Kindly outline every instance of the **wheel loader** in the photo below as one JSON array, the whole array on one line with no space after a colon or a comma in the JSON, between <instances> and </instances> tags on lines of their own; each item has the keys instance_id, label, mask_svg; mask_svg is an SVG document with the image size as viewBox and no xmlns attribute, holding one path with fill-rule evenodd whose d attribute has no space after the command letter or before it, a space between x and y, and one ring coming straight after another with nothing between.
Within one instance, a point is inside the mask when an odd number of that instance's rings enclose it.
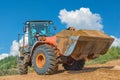
<instances>
[{"instance_id":1,"label":"wheel loader","mask_svg":"<svg viewBox=\"0 0 120 80\"><path fill-rule=\"evenodd\" d=\"M54 74L57 72L59 63L60 65L61 63L65 70L81 70L84 66L86 60L89 60L94 59L106 53L109 48L114 40L114 39L110 37L104 33L100 31L96 30L81 30L69 29L63 30L56 34L52 34L55 32L52 30L57 29L53 26L53 22L50 20L37 20L35 21L26 21L25 24L24 31L24 35L27 35L28 39L28 43L25 43L25 36L23 36L23 40L22 47L20 44L19 49L18 66L18 70L19 74L27 74L28 72L28 66L33 67L34 69L39 75Z\"/></svg>"}]
</instances>

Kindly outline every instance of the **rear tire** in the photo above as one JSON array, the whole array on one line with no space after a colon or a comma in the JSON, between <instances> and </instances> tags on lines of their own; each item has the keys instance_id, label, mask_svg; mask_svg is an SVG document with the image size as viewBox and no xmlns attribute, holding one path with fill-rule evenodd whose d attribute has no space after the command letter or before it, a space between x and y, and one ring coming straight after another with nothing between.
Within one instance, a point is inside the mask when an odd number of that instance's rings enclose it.
<instances>
[{"instance_id":1,"label":"rear tire","mask_svg":"<svg viewBox=\"0 0 120 80\"><path fill-rule=\"evenodd\" d=\"M64 63L63 66L65 70L73 70L77 71L78 70L82 70L84 66L85 62L85 60L83 59L79 60L75 60L71 58L66 62L68 63Z\"/></svg>"},{"instance_id":2,"label":"rear tire","mask_svg":"<svg viewBox=\"0 0 120 80\"><path fill-rule=\"evenodd\" d=\"M40 46L36 48L33 54L32 60L32 64L35 71L40 75L51 74L55 73L58 69L58 66L56 58L57 58L55 52L53 48L52 48L48 45L40 45Z\"/></svg>"},{"instance_id":3,"label":"rear tire","mask_svg":"<svg viewBox=\"0 0 120 80\"><path fill-rule=\"evenodd\" d=\"M21 75L29 73L28 72L28 65L26 64L24 64L24 57L18 57L18 73Z\"/></svg>"}]
</instances>

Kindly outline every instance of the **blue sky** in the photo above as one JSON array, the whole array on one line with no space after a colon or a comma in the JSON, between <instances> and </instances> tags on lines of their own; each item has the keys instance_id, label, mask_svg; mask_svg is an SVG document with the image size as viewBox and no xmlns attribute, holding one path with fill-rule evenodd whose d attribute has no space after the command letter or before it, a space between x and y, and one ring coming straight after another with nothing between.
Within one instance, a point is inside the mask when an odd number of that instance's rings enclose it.
<instances>
[{"instance_id":1,"label":"blue sky","mask_svg":"<svg viewBox=\"0 0 120 80\"><path fill-rule=\"evenodd\" d=\"M88 8L90 9L92 13L96 13L100 14L100 15L102 19L102 24L104 27L103 29L105 33L106 33L109 35L113 35L118 38L120 37L120 0L1 0L0 3L0 54L3 53L9 53L11 45L12 45L13 40L17 40L17 34L19 33L23 33L22 30L23 30L24 22L27 20L53 20L55 25L57 26L57 31L59 31L63 29L65 29L65 25L60 22L62 21L58 18L60 10L65 9L68 11L79 9L82 7Z\"/></svg>"}]
</instances>

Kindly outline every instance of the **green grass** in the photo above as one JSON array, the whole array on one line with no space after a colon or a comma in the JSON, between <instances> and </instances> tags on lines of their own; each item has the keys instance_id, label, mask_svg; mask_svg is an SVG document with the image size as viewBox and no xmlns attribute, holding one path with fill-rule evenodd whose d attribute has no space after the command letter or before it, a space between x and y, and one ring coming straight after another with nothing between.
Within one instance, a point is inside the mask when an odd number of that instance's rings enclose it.
<instances>
[{"instance_id":1,"label":"green grass","mask_svg":"<svg viewBox=\"0 0 120 80\"><path fill-rule=\"evenodd\" d=\"M15 56L10 56L5 58L1 60L0 61L0 76L4 75L8 75L17 74L17 57Z\"/></svg>"},{"instance_id":2,"label":"green grass","mask_svg":"<svg viewBox=\"0 0 120 80\"><path fill-rule=\"evenodd\" d=\"M1 60L0 61L0 70L5 69L17 68L17 57L15 56L10 56L5 58Z\"/></svg>"},{"instance_id":3,"label":"green grass","mask_svg":"<svg viewBox=\"0 0 120 80\"><path fill-rule=\"evenodd\" d=\"M5 58L1 60L0 61L0 76L2 76L5 75L3 76L8 75L13 75L18 74L18 70L17 61L17 56L10 56ZM29 72L33 72L34 71L33 68L29 68Z\"/></svg>"}]
</instances>

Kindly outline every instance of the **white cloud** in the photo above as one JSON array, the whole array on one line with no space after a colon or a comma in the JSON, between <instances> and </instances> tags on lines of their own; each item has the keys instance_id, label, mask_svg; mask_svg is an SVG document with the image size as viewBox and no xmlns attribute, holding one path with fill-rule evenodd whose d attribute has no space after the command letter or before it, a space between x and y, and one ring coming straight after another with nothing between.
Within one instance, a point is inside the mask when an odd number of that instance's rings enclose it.
<instances>
[{"instance_id":1,"label":"white cloud","mask_svg":"<svg viewBox=\"0 0 120 80\"><path fill-rule=\"evenodd\" d=\"M12 43L12 45L10 49L10 55L14 56L18 55L19 51L18 53L18 43L15 39Z\"/></svg>"},{"instance_id":2,"label":"white cloud","mask_svg":"<svg viewBox=\"0 0 120 80\"><path fill-rule=\"evenodd\" d=\"M2 53L0 56L0 60L5 58L6 57L10 56L14 56L18 55L18 43L15 39L12 43L12 44L10 48L10 53Z\"/></svg>"},{"instance_id":3,"label":"white cloud","mask_svg":"<svg viewBox=\"0 0 120 80\"><path fill-rule=\"evenodd\" d=\"M22 47L23 45L23 41L25 46L26 45L28 44L28 32L26 32L26 33L23 38L23 35L22 37L19 41L19 46Z\"/></svg>"},{"instance_id":4,"label":"white cloud","mask_svg":"<svg viewBox=\"0 0 120 80\"><path fill-rule=\"evenodd\" d=\"M114 37L116 36L110 36L113 37L115 39L113 43L112 42L112 46L117 47L115 46L119 46L120 48L120 38Z\"/></svg>"},{"instance_id":5,"label":"white cloud","mask_svg":"<svg viewBox=\"0 0 120 80\"><path fill-rule=\"evenodd\" d=\"M19 54L19 50L18 52L19 48L19 46L23 46L23 36L22 37L19 41L19 43L15 40L14 39L10 48L10 53L2 53L0 56L0 60L5 58L6 57L11 56L15 56ZM28 43L28 32L27 34L26 32L25 36L24 40L25 38L25 43L24 44L27 45Z\"/></svg>"},{"instance_id":6,"label":"white cloud","mask_svg":"<svg viewBox=\"0 0 120 80\"><path fill-rule=\"evenodd\" d=\"M103 25L101 23L101 16L100 15L96 13L92 13L89 8L81 8L78 10L74 10L68 11L65 9L60 10L58 18L59 17L61 21L61 22L67 24L67 27L72 26L76 28L78 30L79 29L83 29L98 30L102 30L103 29Z\"/></svg>"},{"instance_id":7,"label":"white cloud","mask_svg":"<svg viewBox=\"0 0 120 80\"><path fill-rule=\"evenodd\" d=\"M23 35L22 37L19 41L19 43L15 40L13 41L10 51L10 55L15 56L19 54L19 50L18 52L20 46L21 48L23 45L23 41L25 46L26 45L28 44L28 32L26 32L26 33L23 38Z\"/></svg>"},{"instance_id":8,"label":"white cloud","mask_svg":"<svg viewBox=\"0 0 120 80\"><path fill-rule=\"evenodd\" d=\"M5 58L6 57L10 56L6 53L2 53L4 54L0 54L0 60Z\"/></svg>"}]
</instances>

